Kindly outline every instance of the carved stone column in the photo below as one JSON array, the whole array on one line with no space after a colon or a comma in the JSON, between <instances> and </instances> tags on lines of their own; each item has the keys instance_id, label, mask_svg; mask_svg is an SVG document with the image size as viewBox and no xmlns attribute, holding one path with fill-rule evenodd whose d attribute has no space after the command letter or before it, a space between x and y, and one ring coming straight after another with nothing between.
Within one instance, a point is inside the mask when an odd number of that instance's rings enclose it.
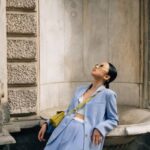
<instances>
[{"instance_id":1,"label":"carved stone column","mask_svg":"<svg viewBox=\"0 0 150 150\"><path fill-rule=\"evenodd\" d=\"M0 21L0 133L2 129L2 123L4 122L8 122L9 120L9 113L7 105L8 104L7 101L7 55L6 40L7 42L6 37L6 1L0 0L0 12L1 16ZM6 115L5 113L6 111Z\"/></svg>"},{"instance_id":2,"label":"carved stone column","mask_svg":"<svg viewBox=\"0 0 150 150\"><path fill-rule=\"evenodd\" d=\"M141 108L150 108L149 86L150 74L149 67L150 69L149 57L149 48L150 50L149 43L150 35L149 31L150 31L149 13L149 1L147 0L140 0L140 49L141 53L140 58L142 63L143 62L141 65L141 82L143 83L140 88L141 89L140 96L140 104Z\"/></svg>"}]
</instances>

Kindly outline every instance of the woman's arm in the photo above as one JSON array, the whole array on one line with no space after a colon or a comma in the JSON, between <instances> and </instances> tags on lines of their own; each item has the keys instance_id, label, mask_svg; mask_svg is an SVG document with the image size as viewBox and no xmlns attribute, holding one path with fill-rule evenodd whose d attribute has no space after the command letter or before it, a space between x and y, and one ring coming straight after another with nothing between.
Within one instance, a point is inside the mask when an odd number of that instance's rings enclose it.
<instances>
[{"instance_id":1,"label":"woman's arm","mask_svg":"<svg viewBox=\"0 0 150 150\"><path fill-rule=\"evenodd\" d=\"M106 120L102 122L101 122L94 127L94 128L98 129L100 133L101 133L104 138L108 132L109 132L119 124L119 120L118 116L117 107L116 99L117 95L116 92L112 91L114 92L109 92L108 99L107 97L106 112Z\"/></svg>"}]
</instances>

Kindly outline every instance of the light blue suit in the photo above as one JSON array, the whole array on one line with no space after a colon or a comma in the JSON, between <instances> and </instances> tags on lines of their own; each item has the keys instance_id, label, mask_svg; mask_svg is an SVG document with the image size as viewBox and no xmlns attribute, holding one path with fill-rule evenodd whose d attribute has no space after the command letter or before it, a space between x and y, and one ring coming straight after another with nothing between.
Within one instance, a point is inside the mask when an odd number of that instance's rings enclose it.
<instances>
[{"instance_id":1,"label":"light blue suit","mask_svg":"<svg viewBox=\"0 0 150 150\"><path fill-rule=\"evenodd\" d=\"M85 133L84 140L84 146L83 150L102 150L104 142L105 137L107 134L109 132L118 125L119 121L117 107L116 99L117 95L116 92L110 89L105 88L104 84L103 86L102 84L96 91L93 95L97 94L92 100L85 105L85 114L84 133ZM67 126L74 116L74 114L69 115L71 116L65 116L65 117L59 125L53 132L49 139L46 146L48 147L48 143L49 145ZM82 85L78 87L77 88L71 101L69 106L65 112L65 113L72 109L78 105L78 99L91 85L92 84L88 85ZM91 135L94 128L97 128L101 133L103 137L102 140L102 142L98 145L97 146L91 142ZM47 120L48 126L47 134L50 131L51 127L49 120ZM72 150L77 150L76 148L74 149L72 147ZM45 149L47 150L49 148Z\"/></svg>"}]
</instances>

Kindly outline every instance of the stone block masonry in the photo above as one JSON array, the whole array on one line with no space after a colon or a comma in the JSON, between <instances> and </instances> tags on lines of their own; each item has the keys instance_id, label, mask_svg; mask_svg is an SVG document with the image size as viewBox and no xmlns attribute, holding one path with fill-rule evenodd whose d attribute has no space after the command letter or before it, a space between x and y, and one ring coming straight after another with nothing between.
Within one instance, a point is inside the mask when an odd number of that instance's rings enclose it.
<instances>
[{"instance_id":1,"label":"stone block masonry","mask_svg":"<svg viewBox=\"0 0 150 150\"><path fill-rule=\"evenodd\" d=\"M6 6L7 8L7 56L8 90L8 100L10 112L11 115L17 115L35 113L37 112L38 86L38 68L39 64L38 51L38 41L37 43L38 37L38 0L7 0Z\"/></svg>"},{"instance_id":2,"label":"stone block masonry","mask_svg":"<svg viewBox=\"0 0 150 150\"><path fill-rule=\"evenodd\" d=\"M27 84L36 84L37 82L37 78L36 73L37 75L36 63L8 63L8 84L14 85L14 84L18 85Z\"/></svg>"},{"instance_id":3,"label":"stone block masonry","mask_svg":"<svg viewBox=\"0 0 150 150\"><path fill-rule=\"evenodd\" d=\"M37 1L35 0L7 0L7 9L21 9L30 10L34 11L36 7Z\"/></svg>"},{"instance_id":4,"label":"stone block masonry","mask_svg":"<svg viewBox=\"0 0 150 150\"><path fill-rule=\"evenodd\" d=\"M36 52L37 48L37 44L35 39L8 39L7 42L7 57L10 61L13 60L20 60L20 61L25 59L28 60L32 60L37 59L36 56L37 58L36 54L37 54Z\"/></svg>"},{"instance_id":5,"label":"stone block masonry","mask_svg":"<svg viewBox=\"0 0 150 150\"><path fill-rule=\"evenodd\" d=\"M37 92L36 87L34 88L30 87L32 88L9 88L8 95L8 100L11 112L9 113L14 113L14 111L19 113L32 113L36 111L36 106L37 96Z\"/></svg>"},{"instance_id":6,"label":"stone block masonry","mask_svg":"<svg viewBox=\"0 0 150 150\"><path fill-rule=\"evenodd\" d=\"M10 33L17 34L30 34L28 35L36 34L37 30L36 15L34 14L22 14L24 13L18 14L14 13L10 12L12 13L7 13L7 33L12 34Z\"/></svg>"}]
</instances>

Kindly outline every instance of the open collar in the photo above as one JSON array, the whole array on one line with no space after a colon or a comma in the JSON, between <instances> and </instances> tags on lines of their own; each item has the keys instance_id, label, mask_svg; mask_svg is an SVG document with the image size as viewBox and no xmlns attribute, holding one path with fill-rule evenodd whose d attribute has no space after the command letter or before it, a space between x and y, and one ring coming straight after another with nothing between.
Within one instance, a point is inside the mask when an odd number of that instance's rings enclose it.
<instances>
[{"instance_id":1,"label":"open collar","mask_svg":"<svg viewBox=\"0 0 150 150\"><path fill-rule=\"evenodd\" d=\"M90 84L89 84L85 86L83 86L83 87L79 93L78 92L77 98L78 98L82 95L90 88L91 88L92 84L91 82ZM100 85L102 86L99 86L95 92L90 96L92 96L105 89L106 87L104 85Z\"/></svg>"},{"instance_id":2,"label":"open collar","mask_svg":"<svg viewBox=\"0 0 150 150\"><path fill-rule=\"evenodd\" d=\"M91 96L92 96L106 88L104 85L100 85L97 89ZM90 88L91 88L93 84L91 83L86 90L86 91Z\"/></svg>"}]
</instances>

